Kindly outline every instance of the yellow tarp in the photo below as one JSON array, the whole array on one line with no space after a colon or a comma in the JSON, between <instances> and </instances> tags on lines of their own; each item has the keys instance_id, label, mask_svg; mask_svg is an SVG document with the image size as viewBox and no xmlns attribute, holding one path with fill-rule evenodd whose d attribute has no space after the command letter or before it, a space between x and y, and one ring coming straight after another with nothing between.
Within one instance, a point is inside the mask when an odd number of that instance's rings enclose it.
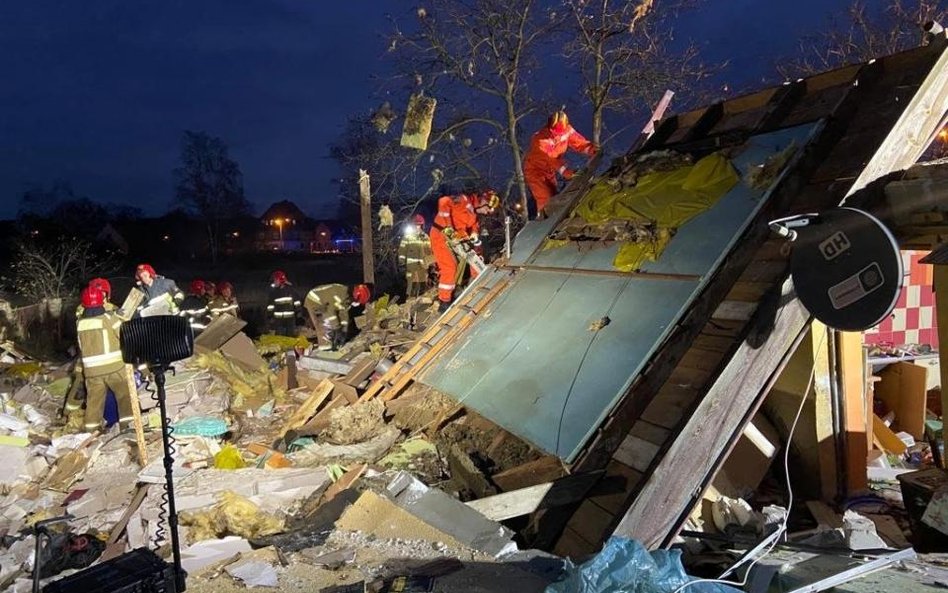
<instances>
[{"instance_id":1,"label":"yellow tarp","mask_svg":"<svg viewBox=\"0 0 948 593\"><path fill-rule=\"evenodd\" d=\"M701 159L693 165L663 172L648 173L639 178L635 186L616 191L605 182L598 183L584 196L574 211L574 216L579 216L592 225L615 219L654 221L660 230L658 241L644 243L629 242L622 244L613 263L616 269L627 272L637 270L647 261L655 261L661 254L676 229L698 214L710 208L739 181L739 176L726 157L716 153Z\"/></svg>"}]
</instances>

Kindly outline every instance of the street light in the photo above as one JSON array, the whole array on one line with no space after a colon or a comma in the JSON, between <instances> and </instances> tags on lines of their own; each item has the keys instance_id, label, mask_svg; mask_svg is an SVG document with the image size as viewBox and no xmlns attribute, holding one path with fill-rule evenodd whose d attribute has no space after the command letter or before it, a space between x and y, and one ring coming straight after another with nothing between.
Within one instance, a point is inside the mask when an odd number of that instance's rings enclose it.
<instances>
[{"instance_id":1,"label":"street light","mask_svg":"<svg viewBox=\"0 0 948 593\"><path fill-rule=\"evenodd\" d=\"M279 219L275 219L275 223L278 227L279 231L280 249L284 251L284 245L282 227L283 223L282 219L277 218Z\"/></svg>"}]
</instances>

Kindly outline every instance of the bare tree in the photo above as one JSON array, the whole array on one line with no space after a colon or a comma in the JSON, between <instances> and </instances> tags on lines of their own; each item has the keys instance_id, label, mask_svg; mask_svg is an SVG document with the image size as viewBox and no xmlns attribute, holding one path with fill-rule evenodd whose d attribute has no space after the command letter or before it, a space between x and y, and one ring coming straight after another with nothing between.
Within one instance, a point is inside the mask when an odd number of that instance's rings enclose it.
<instances>
[{"instance_id":1,"label":"bare tree","mask_svg":"<svg viewBox=\"0 0 948 593\"><path fill-rule=\"evenodd\" d=\"M116 270L119 262L114 256L96 249L88 242L77 238L69 238L54 243L44 244L28 241L20 241L15 244L15 252L9 276L4 278L5 284L17 294L35 302L45 299L61 298L73 295L93 277L108 275Z\"/></svg>"},{"instance_id":2,"label":"bare tree","mask_svg":"<svg viewBox=\"0 0 948 593\"><path fill-rule=\"evenodd\" d=\"M931 21L940 21L944 24L948 11L940 0L886 0L884 7L862 0L853 0L844 13L833 18L827 30L819 34L805 37L800 42L798 57L777 64L777 71L786 79L809 75L891 54L920 45L923 39L922 25Z\"/></svg>"},{"instance_id":3,"label":"bare tree","mask_svg":"<svg viewBox=\"0 0 948 593\"><path fill-rule=\"evenodd\" d=\"M190 212L200 217L206 225L211 259L216 262L222 238L221 228L224 221L249 213L250 206L244 194L242 176L238 163L229 157L227 145L220 139L203 132L185 131L182 139L180 161L180 166L174 170L177 201Z\"/></svg>"},{"instance_id":4,"label":"bare tree","mask_svg":"<svg viewBox=\"0 0 948 593\"><path fill-rule=\"evenodd\" d=\"M673 35L672 21L680 10L688 7L688 2L661 3L657 7L652 0L565 0L565 7L570 17L570 38L564 49L565 56L576 65L583 77L583 89L592 109L592 141L597 145L602 145L606 114L648 109L668 88L674 91L682 99L688 93L682 93L720 69L708 67L699 61L697 47L691 44L678 51L671 50Z\"/></svg>"},{"instance_id":5,"label":"bare tree","mask_svg":"<svg viewBox=\"0 0 948 593\"><path fill-rule=\"evenodd\" d=\"M486 141L478 145L463 133L468 129L469 119L460 116L451 118L447 126L433 131L426 151L422 152L401 146L397 137L393 137L380 130L371 117L357 117L350 119L345 132L330 146L330 155L338 164L342 174L339 180L342 206L353 220L358 217L359 197L357 183L359 169L366 169L371 174L373 203L377 206L386 205L395 213L396 225L421 209L421 203L431 197L435 197L442 187L448 185L461 189L488 186L492 168L491 154L499 143ZM398 233L383 232L376 228L374 239L377 285L386 280L401 278L397 271L397 253Z\"/></svg>"},{"instance_id":6,"label":"bare tree","mask_svg":"<svg viewBox=\"0 0 948 593\"><path fill-rule=\"evenodd\" d=\"M415 32L396 31L389 48L401 54L404 62L421 88L436 88L440 82L460 83L468 94L473 94L484 108L468 120L465 125L476 123L486 126L504 138L513 175L513 184L517 189L521 202L526 203L527 192L522 172L522 152L519 121L533 110L528 88L528 74L539 66L535 52L562 23L562 16L543 8L542 3L536 0L442 0L433 10L417 9L418 23Z\"/></svg>"}]
</instances>

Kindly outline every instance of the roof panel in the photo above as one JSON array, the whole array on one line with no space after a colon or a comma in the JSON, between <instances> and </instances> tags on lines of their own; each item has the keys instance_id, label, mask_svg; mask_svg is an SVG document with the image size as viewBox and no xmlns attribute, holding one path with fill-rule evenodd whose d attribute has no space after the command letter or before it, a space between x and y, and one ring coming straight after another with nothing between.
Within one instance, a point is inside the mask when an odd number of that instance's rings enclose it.
<instances>
[{"instance_id":1,"label":"roof panel","mask_svg":"<svg viewBox=\"0 0 948 593\"><path fill-rule=\"evenodd\" d=\"M616 246L580 252L574 245L537 252L556 218L528 224L517 237L511 264L531 263L528 268L518 270L510 285L489 306L463 337L450 345L420 377L422 381L445 392L492 421L547 452L572 462L587 440L620 399L702 287L767 197L742 181L705 212L683 225L657 261L644 267L649 274L601 274L602 270L611 270ZM794 143L802 149L821 124L809 124L753 137L735 152L734 165L743 175ZM611 320L605 327L592 331L589 326L604 316ZM682 275L673 279L657 273ZM557 270L542 270L543 265Z\"/></svg>"},{"instance_id":2,"label":"roof panel","mask_svg":"<svg viewBox=\"0 0 948 593\"><path fill-rule=\"evenodd\" d=\"M694 292L697 281L660 280L524 270L500 298L489 306L489 323L479 323L464 339L444 352L422 377L422 381L454 396L459 401L540 448L564 458L571 458L622 392L666 330L669 323ZM589 327L607 315L611 321L597 332Z\"/></svg>"}]
</instances>

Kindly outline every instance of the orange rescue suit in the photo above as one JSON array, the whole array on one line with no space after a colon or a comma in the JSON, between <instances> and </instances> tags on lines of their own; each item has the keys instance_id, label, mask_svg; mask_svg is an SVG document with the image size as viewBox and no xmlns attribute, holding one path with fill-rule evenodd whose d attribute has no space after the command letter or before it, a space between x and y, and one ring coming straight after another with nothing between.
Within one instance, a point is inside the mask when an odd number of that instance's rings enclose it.
<instances>
[{"instance_id":1,"label":"orange rescue suit","mask_svg":"<svg viewBox=\"0 0 948 593\"><path fill-rule=\"evenodd\" d=\"M533 135L530 146L525 156L523 168L525 181L536 203L538 212L544 210L549 200L557 191L557 172L566 167L564 156L568 148L589 156L594 156L596 151L595 146L567 123L565 126L556 126L563 131L555 132L548 124Z\"/></svg>"},{"instance_id":2,"label":"orange rescue suit","mask_svg":"<svg viewBox=\"0 0 948 593\"><path fill-rule=\"evenodd\" d=\"M480 206L478 197L463 195L443 196L438 200L438 209L429 232L432 251L439 270L438 297L441 302L451 302L456 285L457 258L449 245L443 229L452 229L458 239L466 238L479 232L479 226L475 208ZM476 272L471 270L472 278L476 276Z\"/></svg>"}]
</instances>

